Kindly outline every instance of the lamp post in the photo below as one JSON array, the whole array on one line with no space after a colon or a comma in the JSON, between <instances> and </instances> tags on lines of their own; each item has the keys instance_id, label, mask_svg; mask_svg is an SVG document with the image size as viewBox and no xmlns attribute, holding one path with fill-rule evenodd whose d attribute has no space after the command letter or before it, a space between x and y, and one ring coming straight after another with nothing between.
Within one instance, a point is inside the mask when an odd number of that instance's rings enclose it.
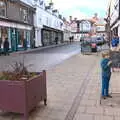
<instances>
[{"instance_id":1,"label":"lamp post","mask_svg":"<svg viewBox=\"0 0 120 120\"><path fill-rule=\"evenodd\" d=\"M109 16L106 18L103 19L106 21L106 28L108 40L108 44L110 48L111 35L110 20L110 16Z\"/></svg>"}]
</instances>

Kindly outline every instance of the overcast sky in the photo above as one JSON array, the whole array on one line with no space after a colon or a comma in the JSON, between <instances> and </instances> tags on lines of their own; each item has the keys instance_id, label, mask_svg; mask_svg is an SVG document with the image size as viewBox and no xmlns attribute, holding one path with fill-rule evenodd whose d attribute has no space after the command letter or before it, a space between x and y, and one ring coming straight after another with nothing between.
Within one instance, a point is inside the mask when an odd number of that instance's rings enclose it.
<instances>
[{"instance_id":1,"label":"overcast sky","mask_svg":"<svg viewBox=\"0 0 120 120\"><path fill-rule=\"evenodd\" d=\"M110 0L52 0L53 1L54 5L54 6L56 9L57 7L61 14L68 18L71 14L73 17L77 17L79 19L89 17L93 17L94 13L98 13L98 16L101 17L105 17L108 4L108 1ZM51 1L51 0L47 0L47 1Z\"/></svg>"}]
</instances>

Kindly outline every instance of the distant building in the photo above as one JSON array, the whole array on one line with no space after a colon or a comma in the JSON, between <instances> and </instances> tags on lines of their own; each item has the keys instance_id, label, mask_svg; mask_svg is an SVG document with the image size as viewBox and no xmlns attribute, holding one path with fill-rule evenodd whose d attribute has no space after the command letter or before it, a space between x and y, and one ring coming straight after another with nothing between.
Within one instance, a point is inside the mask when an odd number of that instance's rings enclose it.
<instances>
[{"instance_id":1,"label":"distant building","mask_svg":"<svg viewBox=\"0 0 120 120\"><path fill-rule=\"evenodd\" d=\"M86 19L81 19L83 20L75 20L77 21L74 20L71 25L73 25L71 27L72 31L71 29L72 35L74 35L74 37L76 41L80 41L80 38L84 36L89 36L92 31L92 22L91 21Z\"/></svg>"},{"instance_id":2,"label":"distant building","mask_svg":"<svg viewBox=\"0 0 120 120\"><path fill-rule=\"evenodd\" d=\"M102 36L106 36L106 31L105 26L106 24L103 18L99 18L97 22L96 20L95 26L96 24L96 35Z\"/></svg>"},{"instance_id":3,"label":"distant building","mask_svg":"<svg viewBox=\"0 0 120 120\"><path fill-rule=\"evenodd\" d=\"M70 22L69 22L66 20L64 20L64 41L69 41L69 37L70 38L72 34L71 33L71 26Z\"/></svg>"},{"instance_id":4,"label":"distant building","mask_svg":"<svg viewBox=\"0 0 120 120\"><path fill-rule=\"evenodd\" d=\"M113 36L115 34L119 36L120 38L120 0L110 0L108 7L108 16L106 17L109 17L110 23L111 32L111 36Z\"/></svg>"}]
</instances>

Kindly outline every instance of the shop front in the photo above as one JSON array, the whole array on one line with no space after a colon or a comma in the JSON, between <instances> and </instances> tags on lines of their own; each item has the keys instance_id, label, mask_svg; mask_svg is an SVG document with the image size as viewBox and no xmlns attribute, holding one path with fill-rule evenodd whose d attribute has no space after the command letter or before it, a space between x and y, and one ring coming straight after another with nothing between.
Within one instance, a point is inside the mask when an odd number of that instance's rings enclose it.
<instances>
[{"instance_id":1,"label":"shop front","mask_svg":"<svg viewBox=\"0 0 120 120\"><path fill-rule=\"evenodd\" d=\"M32 29L32 27L29 27L24 25L13 23L0 21L0 34L1 48L3 48L3 45L6 38L8 39L9 43L10 52L11 51L16 51L29 49L31 46L31 38L32 40L30 33Z\"/></svg>"},{"instance_id":2,"label":"shop front","mask_svg":"<svg viewBox=\"0 0 120 120\"><path fill-rule=\"evenodd\" d=\"M10 32L9 34L9 28L7 27L1 27L0 25L0 38L1 48L3 48L3 45L6 38L9 38L10 34L9 36ZM11 49L11 41L8 39L9 41L10 47Z\"/></svg>"},{"instance_id":3,"label":"shop front","mask_svg":"<svg viewBox=\"0 0 120 120\"><path fill-rule=\"evenodd\" d=\"M44 46L52 45L56 44L56 40L55 40L57 36L58 40L57 42L58 44L63 42L63 31L58 30L44 26L42 30L40 31L42 32L41 35L42 40L41 38L42 44Z\"/></svg>"}]
</instances>

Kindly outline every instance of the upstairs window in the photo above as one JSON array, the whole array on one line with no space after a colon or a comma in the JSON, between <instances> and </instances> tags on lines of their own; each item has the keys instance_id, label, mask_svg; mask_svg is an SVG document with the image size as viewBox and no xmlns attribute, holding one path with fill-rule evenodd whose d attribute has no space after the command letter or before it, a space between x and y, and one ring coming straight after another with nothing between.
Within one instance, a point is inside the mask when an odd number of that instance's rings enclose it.
<instances>
[{"instance_id":1,"label":"upstairs window","mask_svg":"<svg viewBox=\"0 0 120 120\"><path fill-rule=\"evenodd\" d=\"M0 0L0 17L5 17L6 15L6 3L5 2Z\"/></svg>"},{"instance_id":2,"label":"upstairs window","mask_svg":"<svg viewBox=\"0 0 120 120\"><path fill-rule=\"evenodd\" d=\"M28 22L28 10L23 8L20 8L20 17L22 21L27 22Z\"/></svg>"}]
</instances>

